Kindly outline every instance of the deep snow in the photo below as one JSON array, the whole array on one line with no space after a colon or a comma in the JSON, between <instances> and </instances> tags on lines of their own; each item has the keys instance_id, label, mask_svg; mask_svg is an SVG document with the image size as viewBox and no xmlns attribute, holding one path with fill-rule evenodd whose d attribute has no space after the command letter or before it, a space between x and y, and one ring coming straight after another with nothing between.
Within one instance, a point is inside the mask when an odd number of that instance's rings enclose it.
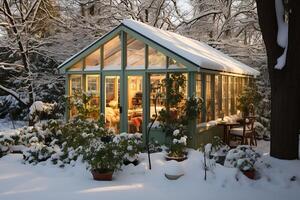
<instances>
[{"instance_id":1,"label":"deep snow","mask_svg":"<svg viewBox=\"0 0 300 200\"><path fill-rule=\"evenodd\" d=\"M258 150L262 151L264 161L272 166L261 170L261 179L254 181L247 178L243 175L233 168L228 168L218 165L213 169L213 173L209 171L207 181L204 181L203 158L201 153L194 150L189 150L188 159L179 163L185 174L177 180L172 181L165 178L164 173L167 169L167 162L164 158L164 153L158 153L152 154L152 170L148 170L147 158L145 153L140 155L141 163L137 166L123 166L123 170L114 174L114 180L110 182L93 181L89 171L86 170L85 165L78 161L75 167L68 166L62 169L49 163L43 163L35 166L22 164L22 156L19 154L13 154L0 158L0 200L15 200L22 199L41 200L66 199L79 200L108 199L112 200L119 199L141 199L146 200L161 199L198 199L241 199L245 200L250 199L278 200L285 199L293 200L299 199L300 195L300 160L286 161L271 158L268 154L270 143L259 141ZM297 177L295 181L290 180L293 176ZM9 134L9 128L4 130Z\"/></svg>"}]
</instances>

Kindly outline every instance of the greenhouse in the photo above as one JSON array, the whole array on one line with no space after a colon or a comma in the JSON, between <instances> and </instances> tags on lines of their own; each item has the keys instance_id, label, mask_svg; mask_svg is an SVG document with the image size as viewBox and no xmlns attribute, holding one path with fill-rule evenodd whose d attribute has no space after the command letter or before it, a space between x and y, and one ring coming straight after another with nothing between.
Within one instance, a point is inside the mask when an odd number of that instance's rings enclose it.
<instances>
[{"instance_id":1,"label":"greenhouse","mask_svg":"<svg viewBox=\"0 0 300 200\"><path fill-rule=\"evenodd\" d=\"M150 123L154 120L154 116L166 107L165 94L171 89L164 84L167 77L172 77L177 80L181 80L180 92L185 96L181 100L181 106L175 109L178 114L184 107L184 102L190 97L195 96L203 99L203 106L197 119L188 121L187 132L191 139L189 146L198 146L204 140L220 133L219 127L209 126L209 122L224 116L234 115L238 112L236 106L238 96L246 85L249 85L259 72L211 47L201 42L133 20L124 20L120 25L67 60L59 66L60 72L66 75L66 93L70 98L79 90L93 94L92 104L99 109L87 117L97 119L102 112L105 117L106 126L118 133L124 132L133 133L139 132L145 135ZM150 137L162 143L166 140L165 134L159 125L159 116L150 133ZM66 111L66 119L74 117L77 112L73 107Z\"/></svg>"}]
</instances>

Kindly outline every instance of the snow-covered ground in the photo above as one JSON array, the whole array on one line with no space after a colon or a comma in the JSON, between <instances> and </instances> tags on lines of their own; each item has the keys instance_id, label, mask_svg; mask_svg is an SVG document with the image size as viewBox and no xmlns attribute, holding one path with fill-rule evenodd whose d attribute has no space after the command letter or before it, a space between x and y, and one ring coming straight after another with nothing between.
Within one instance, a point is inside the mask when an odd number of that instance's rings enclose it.
<instances>
[{"instance_id":1,"label":"snow-covered ground","mask_svg":"<svg viewBox=\"0 0 300 200\"><path fill-rule=\"evenodd\" d=\"M7 118L3 118L5 119L0 119L0 133L5 135L6 134L10 134L15 132L14 128L17 129L26 125L26 122L24 121L13 121L13 122Z\"/></svg>"},{"instance_id":2,"label":"snow-covered ground","mask_svg":"<svg viewBox=\"0 0 300 200\"><path fill-rule=\"evenodd\" d=\"M232 168L228 168L218 165L214 168L213 172L209 172L207 181L204 181L204 175L202 159L202 154L193 150L189 150L188 159L180 163L184 171L185 175L174 181L167 180L163 175L168 163L164 158L164 153L158 153L152 154L152 170L148 169L147 159L146 154L140 154L141 163L137 166L130 165L123 167L123 170L114 174L114 180L110 182L96 181L92 180L91 174L86 170L85 165L78 161L75 167L68 166L63 169L53 165L45 163L35 166L22 164L22 156L19 154L10 155L0 158L0 200L16 200L20 199L41 200L66 199L79 200L108 199L112 200L119 199L141 199L145 200L162 199L170 199L174 200L179 199L244 199L269 199L273 200L280 199L299 199L300 195L300 161L283 161L269 157L268 152L269 143L260 141L257 148L263 152L265 163L269 163L272 166L261 171L261 179L254 181L247 178L236 170ZM293 176L297 177L295 181L290 180ZM8 127L5 131L9 132Z\"/></svg>"}]
</instances>

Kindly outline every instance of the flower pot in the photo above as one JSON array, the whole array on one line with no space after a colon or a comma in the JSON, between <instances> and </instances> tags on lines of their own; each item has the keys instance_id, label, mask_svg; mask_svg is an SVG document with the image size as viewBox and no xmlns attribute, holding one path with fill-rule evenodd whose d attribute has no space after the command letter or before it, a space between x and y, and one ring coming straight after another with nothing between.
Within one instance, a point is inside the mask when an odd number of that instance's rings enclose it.
<instances>
[{"instance_id":1,"label":"flower pot","mask_svg":"<svg viewBox=\"0 0 300 200\"><path fill-rule=\"evenodd\" d=\"M181 157L174 157L167 155L166 154L165 158L167 161L174 160L178 162L181 162L187 159L187 156L186 155Z\"/></svg>"},{"instance_id":2,"label":"flower pot","mask_svg":"<svg viewBox=\"0 0 300 200\"><path fill-rule=\"evenodd\" d=\"M112 180L113 172L104 172L106 173L99 172L95 170L92 170L91 172L93 176L94 181L95 180L104 181L110 181Z\"/></svg>"},{"instance_id":3,"label":"flower pot","mask_svg":"<svg viewBox=\"0 0 300 200\"><path fill-rule=\"evenodd\" d=\"M254 181L255 177L255 170L249 170L245 171L242 171L243 174L250 179L253 179Z\"/></svg>"}]
</instances>

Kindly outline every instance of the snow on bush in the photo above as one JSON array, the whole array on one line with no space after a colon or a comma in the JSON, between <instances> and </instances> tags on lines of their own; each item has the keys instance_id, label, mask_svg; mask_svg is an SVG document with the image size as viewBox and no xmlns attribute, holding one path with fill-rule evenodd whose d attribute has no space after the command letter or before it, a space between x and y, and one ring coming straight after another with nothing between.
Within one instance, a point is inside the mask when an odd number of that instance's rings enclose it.
<instances>
[{"instance_id":1,"label":"snow on bush","mask_svg":"<svg viewBox=\"0 0 300 200\"><path fill-rule=\"evenodd\" d=\"M236 168L237 168L243 171L253 170L254 169L254 165L260 156L260 154L254 151L250 146L244 145L239 145L237 148L233 149L230 150L226 156L226 158L224 164L225 167Z\"/></svg>"},{"instance_id":2,"label":"snow on bush","mask_svg":"<svg viewBox=\"0 0 300 200\"><path fill-rule=\"evenodd\" d=\"M29 119L33 121L34 122L38 122L36 121L40 120L40 116L43 114L49 115L53 112L54 108L58 105L56 103L50 104L52 103L45 103L41 101L36 101L30 106L29 111Z\"/></svg>"},{"instance_id":3,"label":"snow on bush","mask_svg":"<svg viewBox=\"0 0 300 200\"><path fill-rule=\"evenodd\" d=\"M46 122L34 124L36 126L25 127L19 131L17 141L10 138L2 141L8 141L11 143L15 143L22 144L26 147L23 152L24 163L37 164L46 161L57 165L63 167L67 164L73 165L77 159L82 157L94 148L93 151L113 151L117 150L122 153L122 157L117 162L123 162L123 159L127 160L131 162L138 159L138 155L142 149L141 133L132 134L124 133L117 135L105 128L104 118L98 121L84 120L77 118L78 119L73 119L66 123L62 123L61 121L54 120L50 120ZM107 146L107 149L101 149L101 145L97 150L92 146L97 144L96 138L100 139L100 143L103 144L108 141L112 141L116 146L111 144Z\"/></svg>"},{"instance_id":4,"label":"snow on bush","mask_svg":"<svg viewBox=\"0 0 300 200\"><path fill-rule=\"evenodd\" d=\"M223 164L224 162L224 158L228 152L230 148L229 147L229 146L225 144L221 138L217 136L214 136L212 140L212 143L209 143L201 147L200 146L200 151L205 152L207 156L211 159L213 159L218 163Z\"/></svg>"},{"instance_id":5,"label":"snow on bush","mask_svg":"<svg viewBox=\"0 0 300 200\"><path fill-rule=\"evenodd\" d=\"M119 141L125 153L124 156L124 160L129 162L133 162L137 160L138 159L138 155L142 150L142 134L138 133L132 134L124 133L119 134L121 135L116 135L114 138L114 140Z\"/></svg>"},{"instance_id":6,"label":"snow on bush","mask_svg":"<svg viewBox=\"0 0 300 200\"><path fill-rule=\"evenodd\" d=\"M184 157L185 155L185 151L187 144L187 137L183 132L182 128L180 129L178 129L174 130L171 138L172 140L171 145L170 143L169 153L168 155L172 157Z\"/></svg>"}]
</instances>

